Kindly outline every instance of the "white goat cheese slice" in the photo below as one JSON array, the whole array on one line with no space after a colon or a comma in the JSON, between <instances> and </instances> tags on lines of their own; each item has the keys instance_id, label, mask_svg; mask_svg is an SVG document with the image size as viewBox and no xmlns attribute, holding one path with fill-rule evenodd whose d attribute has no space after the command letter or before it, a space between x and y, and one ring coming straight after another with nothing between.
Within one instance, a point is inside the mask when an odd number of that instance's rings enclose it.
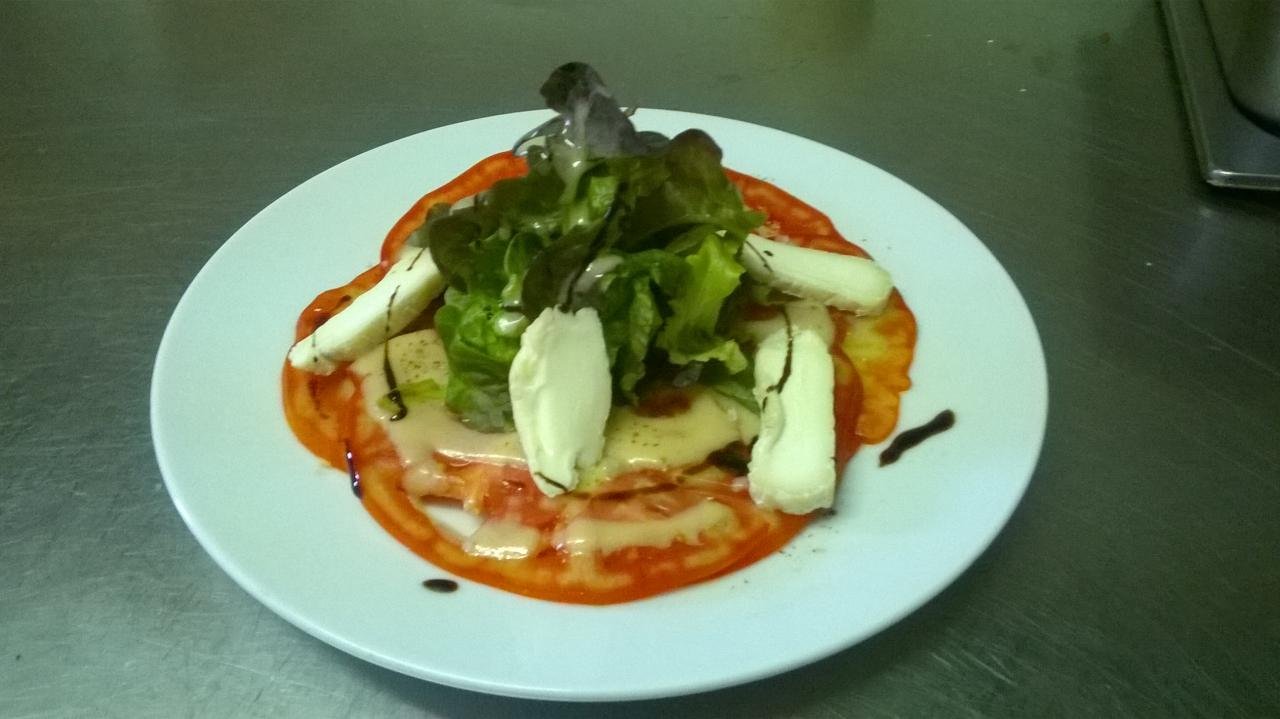
<instances>
[{"instance_id":1,"label":"white goat cheese slice","mask_svg":"<svg viewBox=\"0 0 1280 719\"><path fill-rule=\"evenodd\" d=\"M869 259L811 249L770 240L755 234L749 234L739 258L750 275L757 280L788 293L859 314L877 314L882 310L893 288L891 277L882 267Z\"/></svg>"},{"instance_id":2,"label":"white goat cheese slice","mask_svg":"<svg viewBox=\"0 0 1280 719\"><path fill-rule=\"evenodd\" d=\"M595 465L601 459L605 438L605 426L610 413L612 381L602 326L597 313L592 307L570 313L547 307L525 330L509 373L509 382L515 426L531 474L537 486L549 497L571 491L578 485L580 471Z\"/></svg>"},{"instance_id":3,"label":"white goat cheese slice","mask_svg":"<svg viewBox=\"0 0 1280 719\"><path fill-rule=\"evenodd\" d=\"M771 332L759 342L755 360L755 397L761 408L760 429L748 467L749 492L756 504L794 514L803 514L833 505L835 485L834 369L826 340L819 329L789 321Z\"/></svg>"},{"instance_id":4,"label":"white goat cheese slice","mask_svg":"<svg viewBox=\"0 0 1280 719\"><path fill-rule=\"evenodd\" d=\"M424 311L429 304L443 291L446 281L431 257L427 248L407 248L382 279L319 327L312 334L296 343L288 355L289 362L296 368L317 374L330 374L342 363L354 360L369 350L386 341Z\"/></svg>"}]
</instances>

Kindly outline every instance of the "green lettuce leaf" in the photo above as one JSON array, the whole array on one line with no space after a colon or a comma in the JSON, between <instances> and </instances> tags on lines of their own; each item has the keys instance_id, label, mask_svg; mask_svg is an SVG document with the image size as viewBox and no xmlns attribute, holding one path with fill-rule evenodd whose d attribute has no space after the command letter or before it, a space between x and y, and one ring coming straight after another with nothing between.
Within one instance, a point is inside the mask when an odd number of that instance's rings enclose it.
<instances>
[{"instance_id":1,"label":"green lettuce leaf","mask_svg":"<svg viewBox=\"0 0 1280 719\"><path fill-rule=\"evenodd\" d=\"M451 289L446 292L445 303L435 314L435 324L445 347L450 373L445 392L445 403L467 424L480 431L493 432L510 430L513 426L508 378L511 363L519 347L519 336L500 333L497 320L504 313L497 298L478 293L465 293Z\"/></svg>"},{"instance_id":2,"label":"green lettuce leaf","mask_svg":"<svg viewBox=\"0 0 1280 719\"><path fill-rule=\"evenodd\" d=\"M537 235L527 232L516 233L509 243L503 256L502 269L506 279L500 294L500 301L504 309L520 311L525 279L533 260L542 248L543 242Z\"/></svg>"},{"instance_id":3,"label":"green lettuce leaf","mask_svg":"<svg viewBox=\"0 0 1280 719\"><path fill-rule=\"evenodd\" d=\"M605 218L615 202L621 180L620 176L604 173L592 173L581 185L580 196L567 206L563 226L566 232L578 227L594 225Z\"/></svg>"},{"instance_id":4,"label":"green lettuce leaf","mask_svg":"<svg viewBox=\"0 0 1280 719\"><path fill-rule=\"evenodd\" d=\"M653 340L665 319L659 299L674 296L688 279L688 265L677 255L659 250L651 250L624 257L616 268L602 277L587 300L599 312L616 387L629 402L636 402L635 386L646 374L646 360Z\"/></svg>"},{"instance_id":5,"label":"green lettuce leaf","mask_svg":"<svg viewBox=\"0 0 1280 719\"><path fill-rule=\"evenodd\" d=\"M739 403L745 408L757 414L761 411L754 395L754 375L750 366L736 373L731 374L723 365L709 365L700 378L701 382L716 392Z\"/></svg>"},{"instance_id":6,"label":"green lettuce leaf","mask_svg":"<svg viewBox=\"0 0 1280 719\"><path fill-rule=\"evenodd\" d=\"M680 366L692 362L719 361L732 374L747 368L747 360L736 341L718 332L722 308L729 297L738 288L744 269L735 258L742 242L726 236L722 238L712 227L703 227L690 231L702 235L695 251L684 259L690 270L688 280L671 302L672 313L656 340L657 346L666 351L671 362ZM677 243L688 241L682 237Z\"/></svg>"}]
</instances>

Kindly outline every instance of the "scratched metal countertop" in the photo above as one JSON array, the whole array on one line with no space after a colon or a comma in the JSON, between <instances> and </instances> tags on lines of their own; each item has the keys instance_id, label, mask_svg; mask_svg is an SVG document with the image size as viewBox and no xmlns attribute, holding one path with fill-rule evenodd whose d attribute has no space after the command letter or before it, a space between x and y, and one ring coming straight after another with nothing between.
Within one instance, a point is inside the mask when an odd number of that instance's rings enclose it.
<instances>
[{"instance_id":1,"label":"scratched metal countertop","mask_svg":"<svg viewBox=\"0 0 1280 719\"><path fill-rule=\"evenodd\" d=\"M6 3L0 5L0 701L0 717L656 716L947 717L1276 717L1280 708L1280 196L1210 189L1199 178L1159 9L1150 2L764 2L558 3L510 0L498 3ZM573 58L594 63L622 97L647 105L728 116L797 133L855 154L905 179L958 215L994 252L1024 292L1046 347L1052 398L1046 444L1029 492L1004 533L970 571L923 609L860 646L783 676L712 694L608 707L529 702L478 695L407 678L354 659L294 629L240 590L196 545L162 488L148 429L149 373L164 324L188 282L229 234L279 195L344 158L426 128L537 105L534 90L550 68Z\"/></svg>"}]
</instances>

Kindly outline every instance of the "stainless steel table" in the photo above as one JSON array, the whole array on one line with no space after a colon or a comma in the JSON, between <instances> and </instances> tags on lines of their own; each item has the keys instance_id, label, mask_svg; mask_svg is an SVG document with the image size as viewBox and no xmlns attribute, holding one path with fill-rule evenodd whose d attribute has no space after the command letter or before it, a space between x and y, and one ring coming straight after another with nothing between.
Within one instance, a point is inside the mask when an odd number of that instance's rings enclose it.
<instances>
[{"instance_id":1,"label":"stainless steel table","mask_svg":"<svg viewBox=\"0 0 1280 719\"><path fill-rule=\"evenodd\" d=\"M534 91L550 67L572 58L593 62L628 102L729 116L805 135L862 157L906 179L953 211L991 247L1025 293L1047 348L1052 400L1047 442L1028 495L1006 530L970 572L922 610L862 645L788 675L712 694L607 708L612 716L1280 717L1280 196L1214 190L1200 182L1158 8L1149 2L767 2L557 3L513 0L497 3L0 3L0 654L0 717L365 716L602 716L606 708L490 698L406 678L353 659L290 627L235 586L198 547L167 499L152 454L147 415L150 368L165 321L187 283L224 239L269 201L324 168L375 145L433 126L538 105Z\"/></svg>"}]
</instances>

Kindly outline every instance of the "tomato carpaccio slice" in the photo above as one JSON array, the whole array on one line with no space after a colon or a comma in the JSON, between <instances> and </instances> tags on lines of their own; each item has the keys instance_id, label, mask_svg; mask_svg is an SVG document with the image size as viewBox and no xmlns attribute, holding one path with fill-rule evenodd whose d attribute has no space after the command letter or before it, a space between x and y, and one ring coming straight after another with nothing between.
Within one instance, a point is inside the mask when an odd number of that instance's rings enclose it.
<instances>
[{"instance_id":1,"label":"tomato carpaccio slice","mask_svg":"<svg viewBox=\"0 0 1280 719\"><path fill-rule=\"evenodd\" d=\"M714 465L642 471L614 478L586 494L549 498L540 494L523 468L475 463L448 464L449 484L434 501L461 501L487 518L538 531L538 548L519 560L467 553L460 538L431 521L420 498L410 497L400 488L405 468L390 440L374 419L365 414L358 379L345 368L325 377L301 372L285 362L282 376L285 413L293 432L308 450L345 474L350 461L359 475L359 496L373 518L408 548L439 567L465 578L527 596L570 603L605 604L639 599L716 577L746 566L778 550L804 528L810 518L757 508L734 472ZM837 332L831 348L836 374L837 463L842 468L862 443L884 440L896 425L899 395L910 386L908 372L915 345L916 320L896 290L884 312L875 318L856 318L845 312L831 311ZM428 209L439 202L452 203L482 191L497 181L526 173L525 162L506 151L484 159L451 182L424 196L393 227L383 243L380 262L343 286L321 293L305 308L296 323L295 341L303 338L380 279L409 235L424 223ZM823 213L767 182L726 169L748 206L767 214L763 233L775 239L831 252L867 256L863 250L843 239ZM565 539L565 530L576 522L625 523L629 527L675 522L712 508L715 515L697 531L668 531L668 541L578 549Z\"/></svg>"}]
</instances>

